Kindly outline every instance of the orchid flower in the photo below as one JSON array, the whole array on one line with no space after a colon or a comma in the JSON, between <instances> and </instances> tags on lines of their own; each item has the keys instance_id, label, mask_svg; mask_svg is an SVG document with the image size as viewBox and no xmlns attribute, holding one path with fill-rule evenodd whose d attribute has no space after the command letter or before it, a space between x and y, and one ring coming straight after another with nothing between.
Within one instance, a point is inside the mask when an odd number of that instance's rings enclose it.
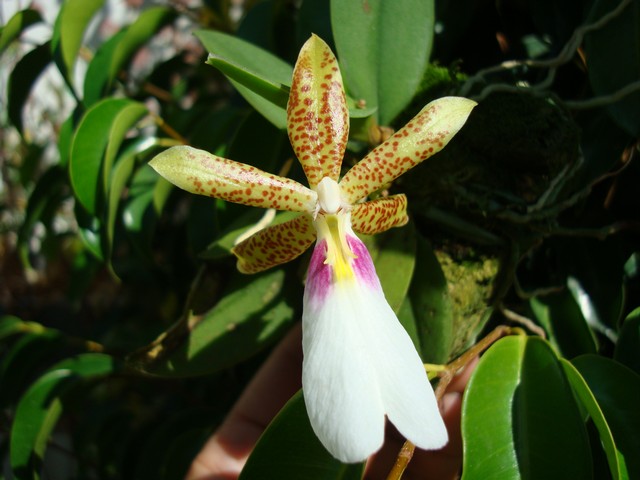
<instances>
[{"instance_id":1,"label":"orchid flower","mask_svg":"<svg viewBox=\"0 0 640 480\"><path fill-rule=\"evenodd\" d=\"M342 80L337 61L330 48L314 34L302 48L295 66L287 109L287 128L290 141L307 177L310 188L288 179L187 146L174 147L158 155L150 164L165 178L187 191L247 205L301 213L290 221L260 230L233 248L240 272L255 273L292 260L302 254L315 242L306 281L303 303L303 394L312 428L322 443L333 456L344 462L362 462L381 447L384 437L385 415L408 440L423 449L439 449L447 443L448 435L420 356L385 298L371 258L364 244L354 233L375 234L407 223L407 198L401 194L361 202L368 196L443 148L464 124L475 103L465 98L445 97L430 103L405 126L367 155L340 179L341 165L348 139L349 117Z\"/></svg>"}]
</instances>

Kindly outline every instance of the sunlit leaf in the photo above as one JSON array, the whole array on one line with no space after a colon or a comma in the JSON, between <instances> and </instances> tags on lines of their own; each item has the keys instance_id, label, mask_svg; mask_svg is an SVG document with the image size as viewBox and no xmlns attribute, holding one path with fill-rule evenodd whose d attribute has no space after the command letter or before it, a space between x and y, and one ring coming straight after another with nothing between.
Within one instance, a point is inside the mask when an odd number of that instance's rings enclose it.
<instances>
[{"instance_id":1,"label":"sunlit leaf","mask_svg":"<svg viewBox=\"0 0 640 480\"><path fill-rule=\"evenodd\" d=\"M310 425L303 397L300 391L285 405L262 435L242 471L239 480L263 480L292 478L303 478L307 480L359 480L362 476L364 464L344 464L333 458L324 448L314 433Z\"/></svg>"},{"instance_id":2,"label":"sunlit leaf","mask_svg":"<svg viewBox=\"0 0 640 480\"><path fill-rule=\"evenodd\" d=\"M62 5L55 22L51 43L51 49L55 63L70 87L74 92L74 69L85 31L94 15L104 5L104 0L65 0Z\"/></svg>"},{"instance_id":3,"label":"sunlit leaf","mask_svg":"<svg viewBox=\"0 0 640 480\"><path fill-rule=\"evenodd\" d=\"M286 106L293 67L269 52L247 42L220 32L205 30L200 30L195 33L210 54L208 62L223 72L248 102L278 128L282 129L286 128Z\"/></svg>"},{"instance_id":4,"label":"sunlit leaf","mask_svg":"<svg viewBox=\"0 0 640 480\"><path fill-rule=\"evenodd\" d=\"M132 58L133 54L174 17L174 11L165 7L152 7L143 11L132 25L124 28L102 45L89 65L84 84L84 96L83 101L85 106L89 107L99 100L109 92L118 74Z\"/></svg>"},{"instance_id":5,"label":"sunlit leaf","mask_svg":"<svg viewBox=\"0 0 640 480\"><path fill-rule=\"evenodd\" d=\"M294 321L294 313L289 296L295 290L285 283L285 272L281 270L271 270L262 274L248 276L236 273L234 280L226 279L232 288L208 311L197 314L193 312L167 335L163 336L158 345L153 344L130 359L131 364L149 373L170 376L188 376L209 374L242 361L274 342ZM206 292L192 292L192 295L201 295Z\"/></svg>"},{"instance_id":6,"label":"sunlit leaf","mask_svg":"<svg viewBox=\"0 0 640 480\"><path fill-rule=\"evenodd\" d=\"M20 36L23 31L32 25L42 21L42 17L38 11L31 9L27 9L16 12L5 25L0 28L0 55L4 52L8 45L14 40Z\"/></svg>"},{"instance_id":7,"label":"sunlit leaf","mask_svg":"<svg viewBox=\"0 0 640 480\"><path fill-rule=\"evenodd\" d=\"M393 2L385 2L381 0L370 0L366 2L343 2L331 0L331 16L334 38L347 90L355 99L364 99L369 107L378 106L378 121L384 125L389 124L408 104L416 93L431 52L435 17L434 12L434 2L430 0L397 0Z\"/></svg>"},{"instance_id":8,"label":"sunlit leaf","mask_svg":"<svg viewBox=\"0 0 640 480\"><path fill-rule=\"evenodd\" d=\"M561 364L549 344L542 339L520 336L501 339L484 354L467 387L463 401L462 432L464 443L463 479L542 479L591 478L591 458L586 428Z\"/></svg>"},{"instance_id":9,"label":"sunlit leaf","mask_svg":"<svg viewBox=\"0 0 640 480\"><path fill-rule=\"evenodd\" d=\"M69 165L71 182L76 197L89 214L94 215L104 206L108 177L111 171L112 165L125 134L148 111L144 105L127 99L106 99L92 107L85 115L78 126L73 140Z\"/></svg>"}]
</instances>

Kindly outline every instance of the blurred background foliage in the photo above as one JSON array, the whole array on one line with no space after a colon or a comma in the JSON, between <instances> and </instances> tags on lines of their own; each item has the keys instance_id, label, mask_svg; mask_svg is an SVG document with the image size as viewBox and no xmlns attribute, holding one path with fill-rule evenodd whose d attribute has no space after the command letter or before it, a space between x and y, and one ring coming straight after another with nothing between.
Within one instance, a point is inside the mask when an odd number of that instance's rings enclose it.
<instances>
[{"instance_id":1,"label":"blurred background foliage","mask_svg":"<svg viewBox=\"0 0 640 480\"><path fill-rule=\"evenodd\" d=\"M239 275L230 251L235 239L262 219L263 212L181 192L157 176L146 164L161 148L184 143L302 181L284 129L284 114L293 63L302 44L313 31L329 43L339 58L350 103L351 135L344 166L350 166L433 99L445 95L465 95L480 102L464 128L445 150L378 194L405 192L409 198L411 225L366 240L388 299L427 363L446 363L472 346L481 335L498 325L519 326L531 335L502 338L487 351L469 385L463 407L464 479L479 479L501 470L506 478L640 478L640 360L639 233L640 5L637 1L431 0L247 0L157 1L62 0L2 2L0 41L2 96L0 144L0 448L7 478L179 478L274 344L299 320L307 257L256 276ZM360 471L340 469L315 442L298 395L282 412L254 453L242 478L359 478Z\"/></svg>"}]
</instances>

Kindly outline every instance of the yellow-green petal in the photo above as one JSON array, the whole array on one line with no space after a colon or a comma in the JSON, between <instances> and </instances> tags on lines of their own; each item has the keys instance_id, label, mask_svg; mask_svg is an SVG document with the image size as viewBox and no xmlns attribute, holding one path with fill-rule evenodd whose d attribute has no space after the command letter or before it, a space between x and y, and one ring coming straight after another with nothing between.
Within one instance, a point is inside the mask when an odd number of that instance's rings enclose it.
<instances>
[{"instance_id":1,"label":"yellow-green petal","mask_svg":"<svg viewBox=\"0 0 640 480\"><path fill-rule=\"evenodd\" d=\"M351 211L351 222L353 230L360 234L371 235L381 233L391 228L404 225L408 222L407 210L407 197L403 194L399 194L359 204L354 205Z\"/></svg>"},{"instance_id":2,"label":"yellow-green petal","mask_svg":"<svg viewBox=\"0 0 640 480\"><path fill-rule=\"evenodd\" d=\"M448 143L463 126L477 102L459 97L443 97L428 104L406 125L382 144L373 150L344 175L340 185L345 201L353 203L372 193L439 151Z\"/></svg>"},{"instance_id":3,"label":"yellow-green petal","mask_svg":"<svg viewBox=\"0 0 640 480\"><path fill-rule=\"evenodd\" d=\"M192 193L208 196L246 205L290 211L310 212L314 210L317 197L315 192L293 180L266 172L251 166L216 156L208 152L187 146L176 146L162 152L149 163L159 174L177 186Z\"/></svg>"},{"instance_id":4,"label":"yellow-green petal","mask_svg":"<svg viewBox=\"0 0 640 480\"><path fill-rule=\"evenodd\" d=\"M301 163L311 187L315 187L325 175L337 181L348 137L349 119L343 84L337 61L327 44L314 34L302 47L294 69L287 109L287 129L290 140L297 157Z\"/></svg>"},{"instance_id":5,"label":"yellow-green petal","mask_svg":"<svg viewBox=\"0 0 640 480\"><path fill-rule=\"evenodd\" d=\"M240 272L249 274L259 272L280 264L288 262L296 258L307 250L316 239L316 235L311 216L305 213L287 222L268 227L256 233L236 246L232 250L238 259L237 267Z\"/></svg>"}]
</instances>

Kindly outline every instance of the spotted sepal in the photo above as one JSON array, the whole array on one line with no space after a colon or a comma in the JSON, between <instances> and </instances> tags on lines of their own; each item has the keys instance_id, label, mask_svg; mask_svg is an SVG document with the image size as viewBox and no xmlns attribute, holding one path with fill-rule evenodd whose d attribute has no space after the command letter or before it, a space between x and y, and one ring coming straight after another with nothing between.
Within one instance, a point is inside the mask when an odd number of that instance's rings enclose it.
<instances>
[{"instance_id":1,"label":"spotted sepal","mask_svg":"<svg viewBox=\"0 0 640 480\"><path fill-rule=\"evenodd\" d=\"M391 228L405 225L408 221L407 210L407 197L403 194L399 194L359 204L354 205L351 211L351 221L352 227L355 232L367 235L377 234L385 231Z\"/></svg>"},{"instance_id":2,"label":"spotted sepal","mask_svg":"<svg viewBox=\"0 0 640 480\"><path fill-rule=\"evenodd\" d=\"M406 125L382 144L373 150L345 174L340 183L345 202L353 203L365 197L401 175L444 148L447 144L463 126L476 102L462 97L443 97L428 104Z\"/></svg>"},{"instance_id":3,"label":"spotted sepal","mask_svg":"<svg viewBox=\"0 0 640 480\"><path fill-rule=\"evenodd\" d=\"M290 211L310 212L314 210L317 197L316 193L296 181L269 173L251 166L216 156L205 151L186 146L176 146L162 152L149 163L157 172L173 184L192 193L218 198L231 202L265 208Z\"/></svg>"},{"instance_id":4,"label":"spotted sepal","mask_svg":"<svg viewBox=\"0 0 640 480\"><path fill-rule=\"evenodd\" d=\"M259 272L290 261L296 258L306 251L316 239L316 235L311 216L305 213L287 222L268 227L256 233L234 247L232 251L238 260L237 267L240 272L250 274Z\"/></svg>"},{"instance_id":5,"label":"spotted sepal","mask_svg":"<svg viewBox=\"0 0 640 480\"><path fill-rule=\"evenodd\" d=\"M315 187L325 176L337 181L348 138L349 118L342 79L336 59L327 44L315 34L302 47L294 69L287 109L287 129L290 140L297 157L301 163L311 187Z\"/></svg>"}]
</instances>

